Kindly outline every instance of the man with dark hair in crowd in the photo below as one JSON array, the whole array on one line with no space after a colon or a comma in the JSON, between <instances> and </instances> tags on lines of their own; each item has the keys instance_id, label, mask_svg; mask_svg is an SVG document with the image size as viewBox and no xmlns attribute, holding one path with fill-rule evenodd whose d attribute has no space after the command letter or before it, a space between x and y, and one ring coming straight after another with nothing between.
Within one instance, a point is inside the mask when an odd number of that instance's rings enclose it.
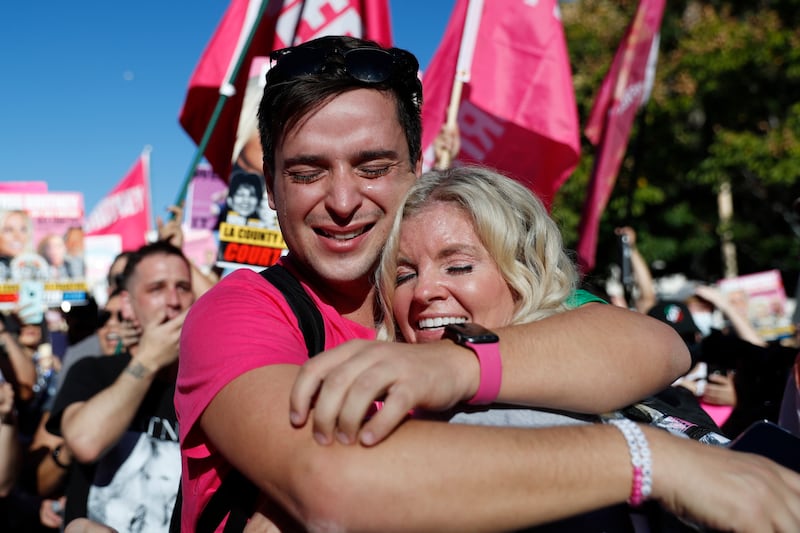
<instances>
[{"instance_id":1,"label":"man with dark hair in crowd","mask_svg":"<svg viewBox=\"0 0 800 533\"><path fill-rule=\"evenodd\" d=\"M126 353L111 357L102 356L83 359L71 369L55 401L47 430L63 437L74 461L66 492L67 498L65 522L82 516L122 531L167 531L177 489L180 472L177 425L173 402L178 353L178 339L188 308L194 302L189 262L179 249L163 241L142 246L130 256L124 270L121 307L122 317L133 322L141 331L139 342Z\"/></svg>"}]
</instances>

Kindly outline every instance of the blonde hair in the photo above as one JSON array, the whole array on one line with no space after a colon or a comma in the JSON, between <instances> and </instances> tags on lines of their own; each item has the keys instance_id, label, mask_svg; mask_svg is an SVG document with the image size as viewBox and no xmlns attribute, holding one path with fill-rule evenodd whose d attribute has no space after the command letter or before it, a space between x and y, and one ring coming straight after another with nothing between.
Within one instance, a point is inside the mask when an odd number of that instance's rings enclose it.
<instances>
[{"instance_id":1,"label":"blonde hair","mask_svg":"<svg viewBox=\"0 0 800 533\"><path fill-rule=\"evenodd\" d=\"M376 276L383 323L378 334L382 339L394 340L398 335L392 312L395 289L400 228L404 220L415 215L433 203L440 202L452 203L470 217L477 236L497 265L503 277L511 289L517 305L511 324L525 323L541 319L566 310L566 299L576 290L578 275L573 262L564 250L560 231L540 200L526 188L514 180L483 167L465 166L439 171L430 171L422 175L409 190L394 222L393 227L382 254Z\"/></svg>"}]
</instances>

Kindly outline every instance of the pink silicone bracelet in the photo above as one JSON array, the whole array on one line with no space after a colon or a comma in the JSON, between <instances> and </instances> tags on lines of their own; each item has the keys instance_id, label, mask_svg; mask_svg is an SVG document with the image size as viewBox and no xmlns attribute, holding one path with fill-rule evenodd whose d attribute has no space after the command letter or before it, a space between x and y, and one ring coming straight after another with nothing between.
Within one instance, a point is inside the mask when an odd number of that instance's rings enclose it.
<instances>
[{"instance_id":1,"label":"pink silicone bracelet","mask_svg":"<svg viewBox=\"0 0 800 533\"><path fill-rule=\"evenodd\" d=\"M473 405L488 404L493 403L498 397L501 385L502 377L502 363L500 355L498 343L479 344L475 343L466 343L465 345L474 351L479 361L480 373L480 380L478 389L475 395L470 399L468 403Z\"/></svg>"}]
</instances>

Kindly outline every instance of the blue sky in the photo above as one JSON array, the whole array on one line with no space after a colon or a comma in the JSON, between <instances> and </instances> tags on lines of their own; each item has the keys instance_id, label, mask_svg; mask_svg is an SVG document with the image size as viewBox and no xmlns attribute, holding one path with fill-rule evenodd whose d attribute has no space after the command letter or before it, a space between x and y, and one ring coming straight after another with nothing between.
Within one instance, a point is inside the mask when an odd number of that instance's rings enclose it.
<instances>
[{"instance_id":1,"label":"blue sky","mask_svg":"<svg viewBox=\"0 0 800 533\"><path fill-rule=\"evenodd\" d=\"M192 71L229 2L222 0L138 0L134 2L99 1L65 2L52 0L43 2L14 2L5 7L0 22L0 69L3 81L0 85L0 181L47 181L49 190L83 192L87 215L126 173L146 145L151 145L151 184L154 214L161 214L175 200L196 148L177 121ZM390 0L395 45L416 53L424 69L440 41L455 0Z\"/></svg>"}]
</instances>

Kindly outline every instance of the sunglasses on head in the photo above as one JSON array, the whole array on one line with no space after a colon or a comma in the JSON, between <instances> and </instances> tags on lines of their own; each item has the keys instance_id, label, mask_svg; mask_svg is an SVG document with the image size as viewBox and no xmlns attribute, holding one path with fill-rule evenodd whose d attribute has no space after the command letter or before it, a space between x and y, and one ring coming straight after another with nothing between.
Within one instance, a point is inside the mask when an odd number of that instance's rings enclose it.
<instances>
[{"instance_id":1,"label":"sunglasses on head","mask_svg":"<svg viewBox=\"0 0 800 533\"><path fill-rule=\"evenodd\" d=\"M119 323L123 321L122 313L118 310L113 312L105 310L100 310L98 313L98 328L104 327L113 315Z\"/></svg>"},{"instance_id":2,"label":"sunglasses on head","mask_svg":"<svg viewBox=\"0 0 800 533\"><path fill-rule=\"evenodd\" d=\"M415 57L407 51L395 48L387 50L378 48L365 47L343 50L339 48L290 47L271 52L270 57L273 65L268 74L269 84L282 83L301 76L321 73L336 68L341 68L352 78L363 83L374 84L386 82L394 78L407 83L411 79L418 84L417 72L419 65Z\"/></svg>"}]
</instances>

